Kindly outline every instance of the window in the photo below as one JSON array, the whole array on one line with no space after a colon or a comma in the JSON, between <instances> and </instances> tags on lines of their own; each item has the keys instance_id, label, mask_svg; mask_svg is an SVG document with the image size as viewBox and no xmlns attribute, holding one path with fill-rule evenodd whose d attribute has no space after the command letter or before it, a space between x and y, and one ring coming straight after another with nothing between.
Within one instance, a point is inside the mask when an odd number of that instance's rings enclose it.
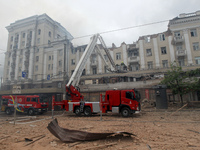
<instances>
[{"instance_id":1,"label":"window","mask_svg":"<svg viewBox=\"0 0 200 150\"><path fill-rule=\"evenodd\" d=\"M19 62L21 65L22 62L22 58L20 58Z\"/></svg>"},{"instance_id":2,"label":"window","mask_svg":"<svg viewBox=\"0 0 200 150\"><path fill-rule=\"evenodd\" d=\"M96 79L93 79L92 82L93 84L97 84Z\"/></svg>"},{"instance_id":3,"label":"window","mask_svg":"<svg viewBox=\"0 0 200 150\"><path fill-rule=\"evenodd\" d=\"M178 31L174 33L175 38L176 37L180 37L181 35L180 36L180 31Z\"/></svg>"},{"instance_id":4,"label":"window","mask_svg":"<svg viewBox=\"0 0 200 150\"><path fill-rule=\"evenodd\" d=\"M39 60L39 56L36 56L36 62L40 61Z\"/></svg>"},{"instance_id":5,"label":"window","mask_svg":"<svg viewBox=\"0 0 200 150\"><path fill-rule=\"evenodd\" d=\"M59 67L63 66L62 65L62 60L60 60L59 63Z\"/></svg>"},{"instance_id":6,"label":"window","mask_svg":"<svg viewBox=\"0 0 200 150\"><path fill-rule=\"evenodd\" d=\"M104 66L105 73L109 73L108 68L107 66Z\"/></svg>"},{"instance_id":7,"label":"window","mask_svg":"<svg viewBox=\"0 0 200 150\"><path fill-rule=\"evenodd\" d=\"M49 37L51 37L51 32L49 30Z\"/></svg>"},{"instance_id":8,"label":"window","mask_svg":"<svg viewBox=\"0 0 200 150\"><path fill-rule=\"evenodd\" d=\"M168 60L162 60L163 68L167 68L168 66Z\"/></svg>"},{"instance_id":9,"label":"window","mask_svg":"<svg viewBox=\"0 0 200 150\"><path fill-rule=\"evenodd\" d=\"M10 46L10 49L12 49L12 43Z\"/></svg>"},{"instance_id":10,"label":"window","mask_svg":"<svg viewBox=\"0 0 200 150\"><path fill-rule=\"evenodd\" d=\"M182 50L182 45L177 45L176 48L176 50Z\"/></svg>"},{"instance_id":11,"label":"window","mask_svg":"<svg viewBox=\"0 0 200 150\"><path fill-rule=\"evenodd\" d=\"M11 36L11 41L13 41L13 36Z\"/></svg>"},{"instance_id":12,"label":"window","mask_svg":"<svg viewBox=\"0 0 200 150\"><path fill-rule=\"evenodd\" d=\"M74 70L71 70L71 76L73 74Z\"/></svg>"},{"instance_id":13,"label":"window","mask_svg":"<svg viewBox=\"0 0 200 150\"><path fill-rule=\"evenodd\" d=\"M196 29L191 29L190 31L191 37L197 37L197 33Z\"/></svg>"},{"instance_id":14,"label":"window","mask_svg":"<svg viewBox=\"0 0 200 150\"><path fill-rule=\"evenodd\" d=\"M53 71L53 65L52 63L51 68Z\"/></svg>"},{"instance_id":15,"label":"window","mask_svg":"<svg viewBox=\"0 0 200 150\"><path fill-rule=\"evenodd\" d=\"M151 49L146 49L146 55L148 56L152 56L152 52Z\"/></svg>"},{"instance_id":16,"label":"window","mask_svg":"<svg viewBox=\"0 0 200 150\"><path fill-rule=\"evenodd\" d=\"M62 75L62 71L57 72L59 73L59 77L63 76Z\"/></svg>"},{"instance_id":17,"label":"window","mask_svg":"<svg viewBox=\"0 0 200 150\"><path fill-rule=\"evenodd\" d=\"M37 98L33 98L32 97L31 102L37 102Z\"/></svg>"},{"instance_id":18,"label":"window","mask_svg":"<svg viewBox=\"0 0 200 150\"><path fill-rule=\"evenodd\" d=\"M39 48L37 48L36 51L37 54L39 52Z\"/></svg>"},{"instance_id":19,"label":"window","mask_svg":"<svg viewBox=\"0 0 200 150\"><path fill-rule=\"evenodd\" d=\"M51 56L49 56L49 60L51 60Z\"/></svg>"},{"instance_id":20,"label":"window","mask_svg":"<svg viewBox=\"0 0 200 150\"><path fill-rule=\"evenodd\" d=\"M10 61L8 61L8 67L10 65Z\"/></svg>"},{"instance_id":21,"label":"window","mask_svg":"<svg viewBox=\"0 0 200 150\"><path fill-rule=\"evenodd\" d=\"M82 75L86 75L86 73L85 68L82 73Z\"/></svg>"},{"instance_id":22,"label":"window","mask_svg":"<svg viewBox=\"0 0 200 150\"><path fill-rule=\"evenodd\" d=\"M108 57L109 56L105 55L104 56L105 61L108 61Z\"/></svg>"},{"instance_id":23,"label":"window","mask_svg":"<svg viewBox=\"0 0 200 150\"><path fill-rule=\"evenodd\" d=\"M121 53L116 53L116 59L119 60L121 59Z\"/></svg>"},{"instance_id":24,"label":"window","mask_svg":"<svg viewBox=\"0 0 200 150\"><path fill-rule=\"evenodd\" d=\"M167 54L166 47L161 47L161 54Z\"/></svg>"},{"instance_id":25,"label":"window","mask_svg":"<svg viewBox=\"0 0 200 150\"><path fill-rule=\"evenodd\" d=\"M97 62L97 56L96 55L92 55L92 62L93 64Z\"/></svg>"},{"instance_id":26,"label":"window","mask_svg":"<svg viewBox=\"0 0 200 150\"><path fill-rule=\"evenodd\" d=\"M52 41L48 40L48 44L51 44L51 42Z\"/></svg>"},{"instance_id":27,"label":"window","mask_svg":"<svg viewBox=\"0 0 200 150\"><path fill-rule=\"evenodd\" d=\"M194 51L199 50L199 43L197 42L195 43L193 43L193 50L196 50Z\"/></svg>"},{"instance_id":28,"label":"window","mask_svg":"<svg viewBox=\"0 0 200 150\"><path fill-rule=\"evenodd\" d=\"M133 99L134 97L132 92L127 91L126 94L126 98L129 99Z\"/></svg>"},{"instance_id":29,"label":"window","mask_svg":"<svg viewBox=\"0 0 200 150\"><path fill-rule=\"evenodd\" d=\"M38 38L37 41L38 44L40 44L40 38Z\"/></svg>"},{"instance_id":30,"label":"window","mask_svg":"<svg viewBox=\"0 0 200 150\"><path fill-rule=\"evenodd\" d=\"M200 65L200 57L195 57L195 60L196 64Z\"/></svg>"},{"instance_id":31,"label":"window","mask_svg":"<svg viewBox=\"0 0 200 150\"><path fill-rule=\"evenodd\" d=\"M57 36L58 40L60 37L60 35L58 33Z\"/></svg>"},{"instance_id":32,"label":"window","mask_svg":"<svg viewBox=\"0 0 200 150\"><path fill-rule=\"evenodd\" d=\"M25 41L22 41L22 46L25 46Z\"/></svg>"},{"instance_id":33,"label":"window","mask_svg":"<svg viewBox=\"0 0 200 150\"><path fill-rule=\"evenodd\" d=\"M149 36L145 37L146 44L147 43L151 42L150 41L150 36Z\"/></svg>"},{"instance_id":34,"label":"window","mask_svg":"<svg viewBox=\"0 0 200 150\"><path fill-rule=\"evenodd\" d=\"M71 65L75 65L75 59L71 59Z\"/></svg>"},{"instance_id":35,"label":"window","mask_svg":"<svg viewBox=\"0 0 200 150\"><path fill-rule=\"evenodd\" d=\"M160 34L160 41L165 41L165 34Z\"/></svg>"},{"instance_id":36,"label":"window","mask_svg":"<svg viewBox=\"0 0 200 150\"><path fill-rule=\"evenodd\" d=\"M179 66L185 66L185 61L184 57L179 57L178 60Z\"/></svg>"},{"instance_id":37,"label":"window","mask_svg":"<svg viewBox=\"0 0 200 150\"><path fill-rule=\"evenodd\" d=\"M140 69L140 68L139 64L130 64L129 70L132 71L136 71Z\"/></svg>"},{"instance_id":38,"label":"window","mask_svg":"<svg viewBox=\"0 0 200 150\"><path fill-rule=\"evenodd\" d=\"M19 67L19 72L21 72L21 67Z\"/></svg>"},{"instance_id":39,"label":"window","mask_svg":"<svg viewBox=\"0 0 200 150\"><path fill-rule=\"evenodd\" d=\"M25 101L30 102L30 98L26 98L28 99Z\"/></svg>"},{"instance_id":40,"label":"window","mask_svg":"<svg viewBox=\"0 0 200 150\"><path fill-rule=\"evenodd\" d=\"M95 67L93 68L92 69L93 74L97 74L97 68Z\"/></svg>"},{"instance_id":41,"label":"window","mask_svg":"<svg viewBox=\"0 0 200 150\"><path fill-rule=\"evenodd\" d=\"M48 70L50 70L51 66L52 65L48 64Z\"/></svg>"},{"instance_id":42,"label":"window","mask_svg":"<svg viewBox=\"0 0 200 150\"><path fill-rule=\"evenodd\" d=\"M38 35L42 34L41 33L41 29L38 29Z\"/></svg>"},{"instance_id":43,"label":"window","mask_svg":"<svg viewBox=\"0 0 200 150\"><path fill-rule=\"evenodd\" d=\"M23 33L23 38L25 38L25 33Z\"/></svg>"},{"instance_id":44,"label":"window","mask_svg":"<svg viewBox=\"0 0 200 150\"><path fill-rule=\"evenodd\" d=\"M153 62L151 61L149 62L148 63L148 69L153 69Z\"/></svg>"},{"instance_id":45,"label":"window","mask_svg":"<svg viewBox=\"0 0 200 150\"><path fill-rule=\"evenodd\" d=\"M59 56L62 56L63 54L63 50L61 50L63 49L59 50Z\"/></svg>"},{"instance_id":46,"label":"window","mask_svg":"<svg viewBox=\"0 0 200 150\"><path fill-rule=\"evenodd\" d=\"M35 66L35 71L38 71L38 65Z\"/></svg>"},{"instance_id":47,"label":"window","mask_svg":"<svg viewBox=\"0 0 200 150\"><path fill-rule=\"evenodd\" d=\"M52 54L52 60L54 60L54 56Z\"/></svg>"}]
</instances>

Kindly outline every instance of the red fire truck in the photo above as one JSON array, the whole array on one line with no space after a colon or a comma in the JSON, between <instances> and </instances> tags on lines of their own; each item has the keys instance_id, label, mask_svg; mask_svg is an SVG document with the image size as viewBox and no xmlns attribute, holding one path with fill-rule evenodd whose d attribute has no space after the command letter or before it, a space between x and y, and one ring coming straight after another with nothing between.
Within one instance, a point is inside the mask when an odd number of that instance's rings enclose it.
<instances>
[{"instance_id":1,"label":"red fire truck","mask_svg":"<svg viewBox=\"0 0 200 150\"><path fill-rule=\"evenodd\" d=\"M79 83L81 75L88 59L91 56L92 52L95 48L102 59L108 69L108 65L103 56L101 53L101 51L98 46L97 41L99 39L105 52L106 53L111 64L114 69L109 69L109 71L118 73L123 71L115 69L117 68L102 38L99 34L97 34L93 36L92 35L90 43L87 46L84 52L73 73L67 85L66 86L66 93L70 96L70 100L65 100L58 102L53 102L53 106L56 105L60 105L62 109L64 109L67 111L73 111L76 115L80 115L82 112L85 116L89 116L93 113L99 113L101 108L103 113L110 111L120 113L125 117L129 116L132 113L139 112L140 110L140 97L139 93L135 90L114 90L106 91L105 97L101 96L100 104L99 102L85 102L84 100L84 96L80 93L80 89L78 88L77 87Z\"/></svg>"},{"instance_id":2,"label":"red fire truck","mask_svg":"<svg viewBox=\"0 0 200 150\"><path fill-rule=\"evenodd\" d=\"M9 115L13 113L14 111L14 106L15 106L17 111L22 112L24 112L28 114L28 115L41 114L45 112L47 112L48 108L48 104L46 99L41 97L38 96L40 95L4 95L3 97L2 95L1 110L2 111Z\"/></svg>"}]
</instances>

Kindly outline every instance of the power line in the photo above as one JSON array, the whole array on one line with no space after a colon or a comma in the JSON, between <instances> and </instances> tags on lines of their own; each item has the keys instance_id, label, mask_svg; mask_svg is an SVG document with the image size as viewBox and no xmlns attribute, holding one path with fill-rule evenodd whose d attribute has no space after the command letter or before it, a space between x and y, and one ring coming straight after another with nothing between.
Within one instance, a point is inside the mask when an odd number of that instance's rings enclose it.
<instances>
[{"instance_id":1,"label":"power line","mask_svg":"<svg viewBox=\"0 0 200 150\"><path fill-rule=\"evenodd\" d=\"M128 27L122 28L111 30L106 31L98 33L100 34L104 34L113 32L117 32L118 31L131 29L140 27L147 26L151 25L156 24L167 22L170 20L164 20L162 21L154 22L145 24L132 26ZM95 34L91 34L87 35L76 37L74 39L84 38L87 37L92 36Z\"/></svg>"}]
</instances>

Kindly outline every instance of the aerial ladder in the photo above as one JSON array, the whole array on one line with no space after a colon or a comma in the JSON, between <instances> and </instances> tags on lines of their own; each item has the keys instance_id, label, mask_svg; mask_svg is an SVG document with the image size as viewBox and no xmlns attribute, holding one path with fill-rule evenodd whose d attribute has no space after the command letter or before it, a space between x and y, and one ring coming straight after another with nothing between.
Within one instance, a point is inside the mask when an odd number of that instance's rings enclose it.
<instances>
[{"instance_id":1,"label":"aerial ladder","mask_svg":"<svg viewBox=\"0 0 200 150\"><path fill-rule=\"evenodd\" d=\"M66 85L66 91L73 101L82 101L84 100L84 96L83 95L82 96L78 87L80 79L80 78L85 67L87 61L91 55L95 48L96 48L98 54L99 54L109 71L114 72L116 72L116 67L114 62L104 41L103 42L103 38L98 34L96 34L92 36L89 43L86 48L77 65L70 79ZM102 45L105 52L111 64L112 68L107 67L109 66L102 54L102 53L97 43L98 39Z\"/></svg>"}]
</instances>

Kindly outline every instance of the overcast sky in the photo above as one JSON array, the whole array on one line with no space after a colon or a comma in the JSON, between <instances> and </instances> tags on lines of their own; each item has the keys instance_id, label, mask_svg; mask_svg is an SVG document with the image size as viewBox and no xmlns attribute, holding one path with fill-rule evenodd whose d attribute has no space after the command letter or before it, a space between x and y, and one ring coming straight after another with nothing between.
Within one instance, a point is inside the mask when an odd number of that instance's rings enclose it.
<instances>
[{"instance_id":1,"label":"overcast sky","mask_svg":"<svg viewBox=\"0 0 200 150\"><path fill-rule=\"evenodd\" d=\"M7 48L8 32L5 27L10 25L10 23L14 23L15 21L35 15L40 15L45 13L49 16L54 20L58 22L70 32L74 37L78 37L118 29L135 26L172 19L182 13L190 13L195 12L200 9L200 0L0 0L0 64L4 63L4 52ZM168 22L153 25L134 28L126 30L104 34L102 36L107 46L111 46L112 43L115 43L117 47L123 42L129 44L137 40L140 36L159 33L167 30L167 26ZM89 43L89 37L85 37L87 38L75 39L72 41L75 45L81 45ZM0 69L3 67L0 65Z\"/></svg>"}]
</instances>

